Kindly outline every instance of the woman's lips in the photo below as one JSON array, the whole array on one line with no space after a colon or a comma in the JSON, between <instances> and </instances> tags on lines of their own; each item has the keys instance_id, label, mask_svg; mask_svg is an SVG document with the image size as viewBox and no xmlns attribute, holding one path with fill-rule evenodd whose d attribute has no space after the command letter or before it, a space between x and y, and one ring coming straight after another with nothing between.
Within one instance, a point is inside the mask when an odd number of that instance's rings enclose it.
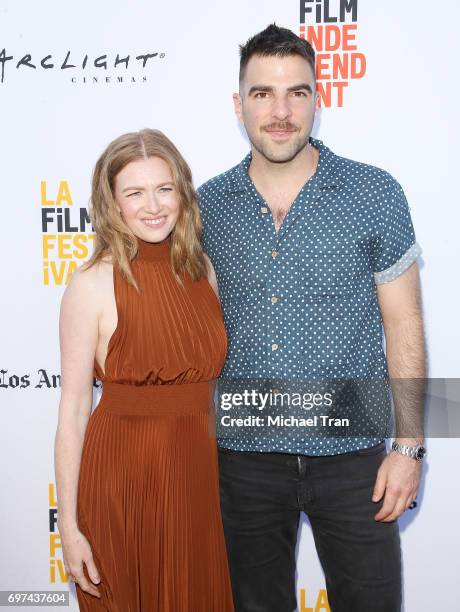
<instances>
[{"instance_id":1,"label":"woman's lips","mask_svg":"<svg viewBox=\"0 0 460 612\"><path fill-rule=\"evenodd\" d=\"M143 224L147 227L151 228L156 229L163 226L166 220L166 216L163 216L156 219L142 219Z\"/></svg>"}]
</instances>

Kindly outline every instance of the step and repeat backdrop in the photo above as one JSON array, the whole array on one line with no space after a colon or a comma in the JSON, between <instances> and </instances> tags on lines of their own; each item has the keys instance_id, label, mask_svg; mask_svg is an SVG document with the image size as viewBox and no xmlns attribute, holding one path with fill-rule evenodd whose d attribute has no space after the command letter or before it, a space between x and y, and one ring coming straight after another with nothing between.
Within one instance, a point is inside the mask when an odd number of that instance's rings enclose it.
<instances>
[{"instance_id":1,"label":"step and repeat backdrop","mask_svg":"<svg viewBox=\"0 0 460 612\"><path fill-rule=\"evenodd\" d=\"M94 237L87 211L92 167L108 141L125 132L149 127L161 129L173 140L191 165L196 186L241 161L250 146L233 113L232 94L238 87L238 45L273 21L311 40L317 51L317 74L321 103L312 132L336 153L385 168L402 184L410 204L417 238L422 247L421 270L431 377L455 379L460 373L458 307L458 235L460 220L458 193L458 40L459 6L454 0L438 4L422 0L376 2L371 0L259 0L154 2L145 0L65 3L45 0L40 3L0 0L1 268L0 421L1 433L0 590L70 590L70 610L78 610L74 589L65 572L58 529L53 457L60 390L58 319L61 296L75 268L90 256ZM447 435L427 440L428 456L417 509L406 513L400 522L404 564L404 609L409 612L460 611L456 554L460 545L458 522L460 499L456 469L460 447L458 439ZM307 518L302 521L298 550L298 604L300 612L329 611L324 581Z\"/></svg>"}]
</instances>

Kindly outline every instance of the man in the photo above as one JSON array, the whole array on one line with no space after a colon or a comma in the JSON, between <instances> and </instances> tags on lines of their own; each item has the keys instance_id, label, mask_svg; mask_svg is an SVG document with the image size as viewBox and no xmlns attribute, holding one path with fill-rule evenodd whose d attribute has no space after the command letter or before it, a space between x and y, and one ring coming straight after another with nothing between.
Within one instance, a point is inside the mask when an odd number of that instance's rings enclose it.
<instances>
[{"instance_id":1,"label":"man","mask_svg":"<svg viewBox=\"0 0 460 612\"><path fill-rule=\"evenodd\" d=\"M406 199L399 184L385 171L338 156L310 135L318 102L313 48L290 31L272 24L241 47L239 94L234 94L235 111L251 142L251 151L240 164L199 187L205 247L215 267L229 341L223 378L244 380L333 379L339 378L373 380L388 376L394 380L393 391L398 436L394 449L387 455L384 439L386 415L371 398L360 415L378 425L353 436L307 436L304 429L283 430L272 437L260 434L255 426L219 438L219 453L222 508L236 612L291 612L296 606L295 583L295 552L300 511L307 512L326 581L330 606L334 612L395 612L400 609L401 593L400 543L396 519L415 501L424 451L419 427L423 395L417 383L425 378L425 358L417 262L421 250L416 242ZM382 321L386 344L386 356L382 348Z\"/></svg>"}]
</instances>

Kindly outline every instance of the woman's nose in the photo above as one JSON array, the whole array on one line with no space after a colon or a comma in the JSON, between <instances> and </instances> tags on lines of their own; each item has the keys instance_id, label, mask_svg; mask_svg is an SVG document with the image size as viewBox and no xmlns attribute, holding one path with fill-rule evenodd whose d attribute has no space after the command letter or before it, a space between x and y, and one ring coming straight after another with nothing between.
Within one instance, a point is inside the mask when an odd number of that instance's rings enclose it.
<instances>
[{"instance_id":1,"label":"woman's nose","mask_svg":"<svg viewBox=\"0 0 460 612\"><path fill-rule=\"evenodd\" d=\"M147 196L145 202L145 210L153 214L157 214L160 210L160 206L154 193L147 193Z\"/></svg>"}]
</instances>

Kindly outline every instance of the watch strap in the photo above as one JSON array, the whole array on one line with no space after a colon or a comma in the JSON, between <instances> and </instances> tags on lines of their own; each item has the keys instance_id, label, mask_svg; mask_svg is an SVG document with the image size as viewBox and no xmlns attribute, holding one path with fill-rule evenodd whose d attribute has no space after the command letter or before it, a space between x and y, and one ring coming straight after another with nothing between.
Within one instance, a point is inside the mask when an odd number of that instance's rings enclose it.
<instances>
[{"instance_id":1,"label":"watch strap","mask_svg":"<svg viewBox=\"0 0 460 612\"><path fill-rule=\"evenodd\" d=\"M398 453L409 457L420 462L422 461L426 453L426 449L421 445L412 446L400 444L394 441L391 448Z\"/></svg>"}]
</instances>

